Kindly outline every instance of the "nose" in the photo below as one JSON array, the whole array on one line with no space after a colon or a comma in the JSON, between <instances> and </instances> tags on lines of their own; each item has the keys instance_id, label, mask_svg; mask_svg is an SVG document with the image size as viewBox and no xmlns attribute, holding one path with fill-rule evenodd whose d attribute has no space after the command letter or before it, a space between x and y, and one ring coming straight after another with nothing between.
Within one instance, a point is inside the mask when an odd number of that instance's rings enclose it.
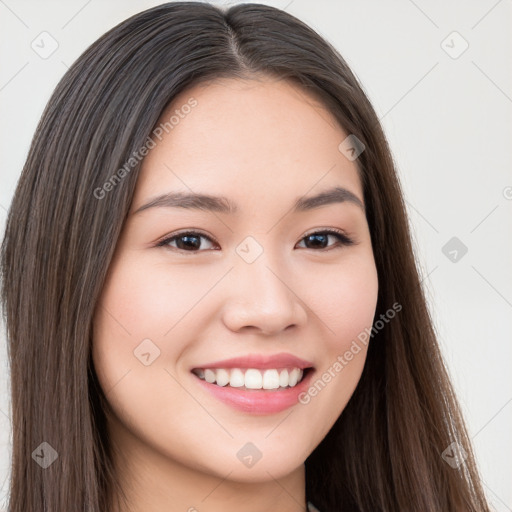
<instances>
[{"instance_id":1,"label":"nose","mask_svg":"<svg viewBox=\"0 0 512 512\"><path fill-rule=\"evenodd\" d=\"M294 326L297 328L305 324L307 317L306 307L300 296L294 288L299 288L295 278L290 272L286 272L263 254L257 260L250 264L243 261L238 261L228 278L227 297L223 310L223 323L231 330L236 332L253 330L268 335L276 334Z\"/></svg>"}]
</instances>

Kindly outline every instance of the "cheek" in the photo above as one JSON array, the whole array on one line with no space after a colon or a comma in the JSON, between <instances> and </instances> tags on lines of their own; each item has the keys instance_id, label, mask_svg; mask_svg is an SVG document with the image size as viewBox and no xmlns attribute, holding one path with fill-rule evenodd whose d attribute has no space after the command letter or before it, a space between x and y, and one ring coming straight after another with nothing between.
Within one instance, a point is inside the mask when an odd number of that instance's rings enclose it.
<instances>
[{"instance_id":1,"label":"cheek","mask_svg":"<svg viewBox=\"0 0 512 512\"><path fill-rule=\"evenodd\" d=\"M171 271L164 264L144 263L135 255L123 258L122 264L113 265L109 279L104 288L100 303L103 307L103 329L109 331L113 341L117 340L123 343L129 338L128 344L148 338L156 340L167 340L173 337L170 331L180 329L188 320L187 316L219 277L208 273L191 264L185 265L178 265Z\"/></svg>"},{"instance_id":2,"label":"cheek","mask_svg":"<svg viewBox=\"0 0 512 512\"><path fill-rule=\"evenodd\" d=\"M169 389L170 375L164 371L174 367L187 346L191 330L201 329L201 321L208 321L200 311L201 301L219 278L211 270L208 274L192 264L178 265L172 272L161 264L143 263L141 257L134 251L113 262L96 311L94 322L93 360L98 377L105 391L116 387L116 393L128 386L128 381L136 381L162 389Z\"/></svg>"},{"instance_id":3,"label":"cheek","mask_svg":"<svg viewBox=\"0 0 512 512\"><path fill-rule=\"evenodd\" d=\"M317 269L314 274L314 287L309 286L309 292L304 287L304 295L308 296L308 304L317 316L324 328L326 335L324 341L328 350L343 351L350 345L351 341L367 328L371 326L375 315L378 293L378 278L373 256L369 254L357 254L349 260L345 261L336 268L328 267Z\"/></svg>"},{"instance_id":4,"label":"cheek","mask_svg":"<svg viewBox=\"0 0 512 512\"><path fill-rule=\"evenodd\" d=\"M315 377L305 395L301 396L301 403L316 415L324 419L315 433L317 438L325 435L347 404L359 381L365 363L369 338L374 319L378 294L378 278L373 256L366 254L361 254L349 261L345 261L337 270L327 269L323 272L317 271L315 275L315 293L310 292L308 297L309 305L316 315L318 321L322 328L322 363L317 369Z\"/></svg>"},{"instance_id":5,"label":"cheek","mask_svg":"<svg viewBox=\"0 0 512 512\"><path fill-rule=\"evenodd\" d=\"M141 263L126 257L122 262L113 264L99 301L93 324L93 360L98 379L115 417L128 431L157 449L170 445L171 432L180 430L180 423L176 426L176 410L181 411L180 416L189 427L187 433L189 437L183 446L191 447L199 435L191 426L201 412L183 386L178 383L179 376L175 363L186 348L185 333L190 327L186 313L205 293L208 283L196 288L190 285L190 277L178 271L171 275L148 264L141 273ZM173 455L186 461L188 455L178 447Z\"/></svg>"}]
</instances>

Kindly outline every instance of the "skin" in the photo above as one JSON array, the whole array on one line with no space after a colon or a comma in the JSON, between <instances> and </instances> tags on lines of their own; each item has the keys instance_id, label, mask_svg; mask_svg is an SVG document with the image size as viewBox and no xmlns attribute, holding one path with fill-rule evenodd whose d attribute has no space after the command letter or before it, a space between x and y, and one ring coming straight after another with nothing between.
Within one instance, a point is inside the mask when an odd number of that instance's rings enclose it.
<instances>
[{"instance_id":1,"label":"skin","mask_svg":"<svg viewBox=\"0 0 512 512\"><path fill-rule=\"evenodd\" d=\"M348 200L297 214L290 211L295 200L338 185L349 190L363 202L363 191L355 161L348 160L337 148L347 135L317 99L287 82L268 78L247 80L223 79L189 89L177 96L162 119L194 97L198 103L145 157L130 210L94 317L93 362L110 407L109 434L115 449L116 467L131 508L135 512L179 511L222 512L249 510L293 512L305 511L305 461L340 416L360 378L366 356L365 346L307 405L298 403L282 412L264 415L239 412L204 390L190 370L208 362L252 353L271 354L288 352L313 362L318 377L325 372L373 320L377 301L378 281L367 221L362 208ZM169 191L196 192L225 196L239 205L237 214L159 207L133 213L155 196ZM200 249L179 250L176 240L166 247L155 246L163 237L188 228L202 231L212 239L202 238ZM355 244L342 246L332 234L325 240L326 250L307 242L306 234L334 227L350 235ZM261 245L263 253L250 265L240 257L235 248L249 235ZM144 339L151 339L161 353L149 366L144 365L133 353ZM257 446L263 458L248 468L235 455L248 441Z\"/></svg>"}]
</instances>

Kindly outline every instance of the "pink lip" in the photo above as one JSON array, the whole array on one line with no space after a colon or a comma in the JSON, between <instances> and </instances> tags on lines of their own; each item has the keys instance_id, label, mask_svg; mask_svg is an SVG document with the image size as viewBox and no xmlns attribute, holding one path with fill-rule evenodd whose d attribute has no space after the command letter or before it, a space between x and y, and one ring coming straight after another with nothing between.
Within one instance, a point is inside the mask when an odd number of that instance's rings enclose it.
<instances>
[{"instance_id":1,"label":"pink lip","mask_svg":"<svg viewBox=\"0 0 512 512\"><path fill-rule=\"evenodd\" d=\"M286 388L280 391L259 389L259 390L244 390L227 386L223 387L205 381L194 375L197 382L218 399L227 404L243 412L262 415L267 414L277 413L291 407L299 402L299 395L307 390L310 385L314 371L310 369L298 385L291 388Z\"/></svg>"},{"instance_id":2,"label":"pink lip","mask_svg":"<svg viewBox=\"0 0 512 512\"><path fill-rule=\"evenodd\" d=\"M298 368L303 369L313 367L313 363L302 359L287 353L281 353L273 355L249 354L250 355L207 363L203 365L194 367L197 369L217 368L246 368L263 369Z\"/></svg>"}]
</instances>

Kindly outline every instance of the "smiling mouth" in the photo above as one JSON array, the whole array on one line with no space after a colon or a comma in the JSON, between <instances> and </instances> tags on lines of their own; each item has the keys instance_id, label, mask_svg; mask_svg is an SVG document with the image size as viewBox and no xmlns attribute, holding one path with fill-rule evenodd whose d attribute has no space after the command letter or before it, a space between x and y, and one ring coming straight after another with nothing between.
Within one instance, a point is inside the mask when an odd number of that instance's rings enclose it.
<instances>
[{"instance_id":1,"label":"smiling mouth","mask_svg":"<svg viewBox=\"0 0 512 512\"><path fill-rule=\"evenodd\" d=\"M278 391L292 388L298 385L313 368L296 368L255 369L257 368L196 368L192 370L192 373L202 380L220 387L229 387L247 391L255 390L270 391Z\"/></svg>"}]
</instances>

